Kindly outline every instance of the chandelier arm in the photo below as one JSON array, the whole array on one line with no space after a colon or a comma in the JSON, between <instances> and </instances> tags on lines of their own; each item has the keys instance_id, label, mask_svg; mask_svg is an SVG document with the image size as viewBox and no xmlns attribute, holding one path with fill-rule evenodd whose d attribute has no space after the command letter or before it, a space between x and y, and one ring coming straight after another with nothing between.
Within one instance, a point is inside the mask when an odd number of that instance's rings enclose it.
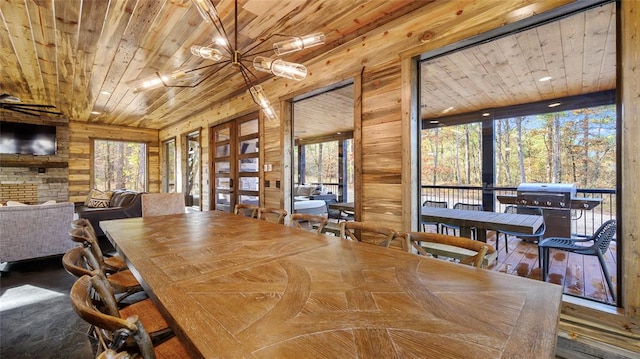
<instances>
[{"instance_id":1,"label":"chandelier arm","mask_svg":"<svg viewBox=\"0 0 640 359\"><path fill-rule=\"evenodd\" d=\"M206 80L230 64L231 64L231 61L227 61L223 63L225 64L224 65L206 75L192 86L193 87L195 87L202 83L202 82Z\"/></svg>"},{"instance_id":2,"label":"chandelier arm","mask_svg":"<svg viewBox=\"0 0 640 359\"><path fill-rule=\"evenodd\" d=\"M240 67L242 70L243 68L245 72L247 72L257 81L259 80L257 76L245 65L243 63L239 62ZM253 87L253 82L251 82L251 83Z\"/></svg>"},{"instance_id":3,"label":"chandelier arm","mask_svg":"<svg viewBox=\"0 0 640 359\"><path fill-rule=\"evenodd\" d=\"M217 9L214 3L210 0L210 2L213 7L215 11L215 19L208 11L207 14L209 17L217 32L225 38L225 46L223 46L229 53L232 57L234 51L229 42L228 37L222 21L218 14ZM237 32L237 28L235 31Z\"/></svg>"},{"instance_id":4,"label":"chandelier arm","mask_svg":"<svg viewBox=\"0 0 640 359\"><path fill-rule=\"evenodd\" d=\"M185 71L185 73L189 73L197 71L211 67L217 65L223 64L225 65L231 63L231 60L227 59L228 60L219 61L212 64L206 65Z\"/></svg>"},{"instance_id":5,"label":"chandelier arm","mask_svg":"<svg viewBox=\"0 0 640 359\"><path fill-rule=\"evenodd\" d=\"M261 51L260 51L248 54L244 53L243 52L242 56L249 57L250 57L263 54L270 52L273 52L273 48L270 49Z\"/></svg>"}]
</instances>

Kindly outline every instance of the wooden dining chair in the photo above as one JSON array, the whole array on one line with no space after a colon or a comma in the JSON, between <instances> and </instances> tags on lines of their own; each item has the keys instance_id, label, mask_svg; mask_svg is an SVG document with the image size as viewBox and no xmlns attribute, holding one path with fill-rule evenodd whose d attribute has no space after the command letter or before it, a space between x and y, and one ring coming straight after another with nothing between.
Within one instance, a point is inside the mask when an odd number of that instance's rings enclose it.
<instances>
[{"instance_id":1,"label":"wooden dining chair","mask_svg":"<svg viewBox=\"0 0 640 359\"><path fill-rule=\"evenodd\" d=\"M328 219L324 216L319 215L296 213L290 214L290 226L301 229L309 230L314 228L318 234L321 234L324 228L328 224ZM303 223L308 226L303 226L302 222Z\"/></svg>"},{"instance_id":2,"label":"wooden dining chair","mask_svg":"<svg viewBox=\"0 0 640 359\"><path fill-rule=\"evenodd\" d=\"M287 211L283 209L266 207L260 207L258 210L258 219L274 223L284 224L284 219L287 215Z\"/></svg>"},{"instance_id":3,"label":"wooden dining chair","mask_svg":"<svg viewBox=\"0 0 640 359\"><path fill-rule=\"evenodd\" d=\"M127 265L122 257L118 255L108 256L104 255L99 245L95 230L89 220L82 218L72 221L71 228L76 229L80 228L85 230L82 240L85 240L89 243L82 243L83 245L88 246L93 252L95 257L102 258L106 271L115 272L122 270L127 269Z\"/></svg>"},{"instance_id":4,"label":"wooden dining chair","mask_svg":"<svg viewBox=\"0 0 640 359\"><path fill-rule=\"evenodd\" d=\"M158 311L155 318L140 308L131 308L137 304L126 307L132 309L128 311L118 310L109 294L111 290L98 273L92 276L85 275L79 278L72 287L70 293L70 298L72 306L78 315L88 323L96 327L99 337L98 354L107 349L117 350L128 349L127 344L132 337L135 344L135 349L143 358L189 358L188 353L177 338L173 334ZM159 344L154 347L151 334L158 324L164 325L165 331L162 336L156 335L156 339ZM102 311L97 308L93 293L98 293L100 297L100 305L105 307Z\"/></svg>"},{"instance_id":5,"label":"wooden dining chair","mask_svg":"<svg viewBox=\"0 0 640 359\"><path fill-rule=\"evenodd\" d=\"M495 248L492 246L480 241L476 241L468 238L435 233L419 232L408 232L409 243L417 250L418 254L429 256L434 256L433 253L441 253L443 255L458 259L461 264L471 264L476 267L483 267L486 255L491 254L495 252ZM461 249L465 251L457 250Z\"/></svg>"},{"instance_id":6,"label":"wooden dining chair","mask_svg":"<svg viewBox=\"0 0 640 359\"><path fill-rule=\"evenodd\" d=\"M396 231L390 228L379 226L372 224L363 222L351 221L340 222L340 238L350 240L373 244L387 248L390 247L394 239Z\"/></svg>"},{"instance_id":7,"label":"wooden dining chair","mask_svg":"<svg viewBox=\"0 0 640 359\"><path fill-rule=\"evenodd\" d=\"M142 291L142 287L130 270L126 269L115 272L111 272L107 270L104 260L98 246L93 244L90 236L85 229L81 228L71 229L70 235L71 239L76 242L82 244L83 247L88 249L88 251L82 251L83 259L81 262L86 265L89 271L97 271L101 273L106 277L116 293L121 294L119 301L135 293ZM79 264L77 257L72 257L75 259L74 263ZM78 256L77 252L73 255ZM72 271L66 270L72 274Z\"/></svg>"},{"instance_id":8,"label":"wooden dining chair","mask_svg":"<svg viewBox=\"0 0 640 359\"><path fill-rule=\"evenodd\" d=\"M181 214L185 214L185 197L184 193L145 193L141 195L142 217L159 216L164 215Z\"/></svg>"},{"instance_id":9,"label":"wooden dining chair","mask_svg":"<svg viewBox=\"0 0 640 359\"><path fill-rule=\"evenodd\" d=\"M111 349L108 349L100 353L96 356L96 359L132 359L132 356L127 352L117 352Z\"/></svg>"},{"instance_id":10,"label":"wooden dining chair","mask_svg":"<svg viewBox=\"0 0 640 359\"><path fill-rule=\"evenodd\" d=\"M259 207L255 205L248 204L244 204L240 203L241 204L236 204L234 208L234 214L240 215L251 218L257 218L258 211Z\"/></svg>"}]
</instances>

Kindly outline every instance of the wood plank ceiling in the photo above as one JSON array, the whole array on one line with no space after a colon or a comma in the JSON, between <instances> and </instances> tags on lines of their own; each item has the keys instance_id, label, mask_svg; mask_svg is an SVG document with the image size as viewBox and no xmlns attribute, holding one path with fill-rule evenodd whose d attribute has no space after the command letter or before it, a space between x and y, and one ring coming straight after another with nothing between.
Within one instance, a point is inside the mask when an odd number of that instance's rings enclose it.
<instances>
[{"instance_id":1,"label":"wood plank ceiling","mask_svg":"<svg viewBox=\"0 0 640 359\"><path fill-rule=\"evenodd\" d=\"M188 118L208 108L211 104L247 91L239 72L228 68L194 88L162 88L148 92L134 93L127 83L157 72L170 72L179 68L203 65L208 61L192 55L190 46L210 44L215 34L214 26L203 21L191 0L18 0L4 1L0 2L2 26L0 33L0 92L20 98L23 103L52 104L70 120L115 125L159 129ZM246 49L276 33L296 35L304 35L320 31L326 33L327 41L325 45L286 55L286 60L303 63L370 30L427 4L432 1L330 0L238 0L238 49ZM213 0L233 42L234 18L234 0ZM256 51L268 50L274 41L268 40L257 46ZM262 73L256 73L262 80L270 75Z\"/></svg>"},{"instance_id":2,"label":"wood plank ceiling","mask_svg":"<svg viewBox=\"0 0 640 359\"><path fill-rule=\"evenodd\" d=\"M246 92L244 84L237 71L222 71L195 88L165 88L134 94L127 82L158 72L167 72L187 66L199 66L208 62L190 54L190 46L210 44L214 31L211 25L204 22L190 0L25 0L0 2L0 16L4 28L0 32L0 92L18 97L25 103L53 104L71 120L116 125L159 129L188 118L222 100ZM423 65L421 98L423 118L432 118L611 89L615 88L615 5L609 4L571 17L432 60ZM432 1L332 0L238 0L239 48L246 49L274 33L301 35L321 31L327 35L327 44L285 56L287 60L303 63L372 29L427 4ZM305 123L325 124L324 129L333 128L325 114L327 96L316 96L317 103L305 99ZM214 0L228 32L234 29L234 0ZM313 136L321 134L319 129L309 128L302 122L296 122L296 131ZM345 130L343 116L333 116L337 122L335 131ZM266 41L256 50L268 50L274 41ZM332 101L332 109L341 104L351 106L349 101ZM353 108L345 108L335 113L349 114ZM554 77L550 82L537 81L544 76ZM256 72L262 80L270 75ZM312 118L314 112L323 118Z\"/></svg>"},{"instance_id":3,"label":"wood plank ceiling","mask_svg":"<svg viewBox=\"0 0 640 359\"><path fill-rule=\"evenodd\" d=\"M421 66L421 102L423 119L436 119L440 117L548 100L615 89L616 83L616 36L615 4L611 3L531 29L423 62ZM546 77L552 77L546 81L539 80Z\"/></svg>"}]
</instances>

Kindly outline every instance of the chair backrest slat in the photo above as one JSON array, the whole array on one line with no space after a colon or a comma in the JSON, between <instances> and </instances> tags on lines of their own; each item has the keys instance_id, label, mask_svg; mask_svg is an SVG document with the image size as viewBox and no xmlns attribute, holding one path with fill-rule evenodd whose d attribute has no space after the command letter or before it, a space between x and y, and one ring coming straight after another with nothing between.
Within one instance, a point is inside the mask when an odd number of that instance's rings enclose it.
<instances>
[{"instance_id":1,"label":"chair backrest slat","mask_svg":"<svg viewBox=\"0 0 640 359\"><path fill-rule=\"evenodd\" d=\"M287 215L287 211L279 208L260 207L258 210L258 219L275 223L284 224L284 219Z\"/></svg>"},{"instance_id":2,"label":"chair backrest slat","mask_svg":"<svg viewBox=\"0 0 640 359\"><path fill-rule=\"evenodd\" d=\"M483 210L483 208L482 204L477 204L463 203L459 202L455 204L454 205L454 209L468 210L481 211Z\"/></svg>"},{"instance_id":3,"label":"chair backrest slat","mask_svg":"<svg viewBox=\"0 0 640 359\"><path fill-rule=\"evenodd\" d=\"M613 219L607 221L600 226L596 231L592 237L594 241L593 246L598 248L602 253L606 252L612 240L615 236L617 231L617 221Z\"/></svg>"},{"instance_id":4,"label":"chair backrest slat","mask_svg":"<svg viewBox=\"0 0 640 359\"><path fill-rule=\"evenodd\" d=\"M341 232L340 238L372 244L388 248L391 244L397 231L390 228L375 225L363 222L350 221L340 222ZM366 237L375 237L382 240L375 242L368 240L362 240ZM360 231L360 236L356 236L356 231Z\"/></svg>"},{"instance_id":5,"label":"chair backrest slat","mask_svg":"<svg viewBox=\"0 0 640 359\"><path fill-rule=\"evenodd\" d=\"M316 226L316 233L320 234L328 222L327 218L323 216L310 214L296 213L290 214L290 226L301 229L309 229L302 226L300 222L305 222L310 223L311 227L315 225Z\"/></svg>"},{"instance_id":6,"label":"chair backrest slat","mask_svg":"<svg viewBox=\"0 0 640 359\"><path fill-rule=\"evenodd\" d=\"M481 267L486 254L490 254L495 252L495 248L492 246L480 241L476 241L468 238L435 233L423 232L409 232L408 234L411 245L417 250L419 254L428 255L419 243L423 242L427 242L443 244L456 247L470 250L476 252L476 255L470 257L464 260L460 261L460 263L465 264L473 263L473 266L477 267Z\"/></svg>"},{"instance_id":7,"label":"chair backrest slat","mask_svg":"<svg viewBox=\"0 0 640 359\"><path fill-rule=\"evenodd\" d=\"M253 218L257 218L258 209L259 207L255 205L245 204L240 203L242 204L236 204L234 208L234 214L241 215L247 217Z\"/></svg>"}]
</instances>

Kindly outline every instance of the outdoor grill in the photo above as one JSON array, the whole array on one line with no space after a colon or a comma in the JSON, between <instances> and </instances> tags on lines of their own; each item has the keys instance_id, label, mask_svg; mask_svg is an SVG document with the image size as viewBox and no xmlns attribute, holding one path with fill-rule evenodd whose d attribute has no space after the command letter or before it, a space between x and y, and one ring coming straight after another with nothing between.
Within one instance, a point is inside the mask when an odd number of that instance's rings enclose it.
<instances>
[{"instance_id":1,"label":"outdoor grill","mask_svg":"<svg viewBox=\"0 0 640 359\"><path fill-rule=\"evenodd\" d=\"M542 209L544 219L546 226L546 230L544 238L551 237L571 237L571 210L590 210L599 204L601 200L596 198L576 197L577 189L576 184L552 183L521 183L517 188L517 196L512 196L504 195L496 196L501 203L529 207L537 207Z\"/></svg>"}]
</instances>

